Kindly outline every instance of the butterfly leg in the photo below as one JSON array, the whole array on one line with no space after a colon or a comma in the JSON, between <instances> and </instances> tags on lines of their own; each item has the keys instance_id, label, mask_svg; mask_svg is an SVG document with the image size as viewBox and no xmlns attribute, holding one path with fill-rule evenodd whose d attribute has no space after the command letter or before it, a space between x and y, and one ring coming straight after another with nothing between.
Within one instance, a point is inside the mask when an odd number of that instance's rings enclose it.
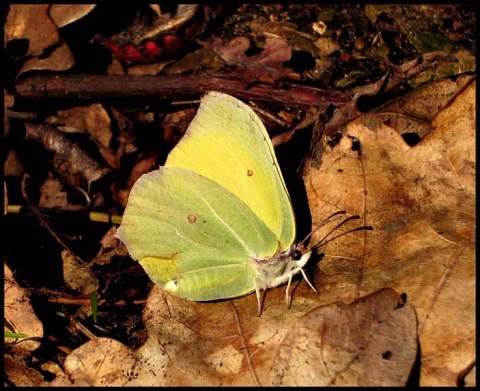
<instances>
[{"instance_id":1,"label":"butterfly leg","mask_svg":"<svg viewBox=\"0 0 480 391\"><path fill-rule=\"evenodd\" d=\"M254 277L254 282L255 292L257 297L258 307L258 316L261 316L262 308L261 298L260 295L260 291L257 285L256 280Z\"/></svg>"},{"instance_id":2,"label":"butterfly leg","mask_svg":"<svg viewBox=\"0 0 480 391\"><path fill-rule=\"evenodd\" d=\"M318 292L312 284L307 277L307 276L303 268L300 268L300 270L304 278L308 284L314 291L318 293Z\"/></svg>"},{"instance_id":3,"label":"butterfly leg","mask_svg":"<svg viewBox=\"0 0 480 391\"><path fill-rule=\"evenodd\" d=\"M294 269L289 275L288 282L286 290L286 298L287 308L290 308L291 304L291 298L289 294L291 283L293 277L296 273L298 269ZM302 274L304 278L308 284L314 291L318 293L318 292L309 280L303 268L298 268Z\"/></svg>"},{"instance_id":4,"label":"butterfly leg","mask_svg":"<svg viewBox=\"0 0 480 391\"><path fill-rule=\"evenodd\" d=\"M293 277L293 273L290 273L286 290L286 298L287 308L290 308L291 306L291 298L289 294L291 283Z\"/></svg>"}]
</instances>

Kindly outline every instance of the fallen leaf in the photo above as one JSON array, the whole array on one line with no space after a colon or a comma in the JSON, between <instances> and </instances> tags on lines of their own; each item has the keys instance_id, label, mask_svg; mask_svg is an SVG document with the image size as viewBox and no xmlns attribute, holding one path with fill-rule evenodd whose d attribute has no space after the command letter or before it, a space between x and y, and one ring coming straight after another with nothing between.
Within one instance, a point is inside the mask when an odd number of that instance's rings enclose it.
<instances>
[{"instance_id":1,"label":"fallen leaf","mask_svg":"<svg viewBox=\"0 0 480 391\"><path fill-rule=\"evenodd\" d=\"M11 148L8 152L6 157L4 161L4 176L19 176L24 174L25 170L21 160L18 155L16 151Z\"/></svg>"},{"instance_id":2,"label":"fallen leaf","mask_svg":"<svg viewBox=\"0 0 480 391\"><path fill-rule=\"evenodd\" d=\"M152 75L158 74L170 63L168 62L163 62L159 63L147 64L136 65L129 67L127 73L131 75L143 75L154 74Z\"/></svg>"},{"instance_id":3,"label":"fallen leaf","mask_svg":"<svg viewBox=\"0 0 480 391\"><path fill-rule=\"evenodd\" d=\"M219 70L224 67L225 64L208 43L197 42L203 46L194 52L186 54L183 58L169 65L165 70L165 74L177 74L186 73L190 71L198 71L200 63L202 68L211 71Z\"/></svg>"},{"instance_id":4,"label":"fallen leaf","mask_svg":"<svg viewBox=\"0 0 480 391\"><path fill-rule=\"evenodd\" d=\"M49 11L49 15L58 28L66 26L77 21L90 13L97 5L95 4L51 4Z\"/></svg>"},{"instance_id":5,"label":"fallen leaf","mask_svg":"<svg viewBox=\"0 0 480 391\"><path fill-rule=\"evenodd\" d=\"M158 167L158 166L154 158L150 157L146 157L146 158L139 161L133 168L127 183L127 189L131 189L134 183L144 174L149 172L153 169Z\"/></svg>"},{"instance_id":6,"label":"fallen leaf","mask_svg":"<svg viewBox=\"0 0 480 391\"><path fill-rule=\"evenodd\" d=\"M37 387L43 385L43 378L41 374L36 370L28 366L23 362L19 360L14 359L7 354L4 358L4 367L5 375L8 380L9 384L12 384L24 387Z\"/></svg>"},{"instance_id":7,"label":"fallen leaf","mask_svg":"<svg viewBox=\"0 0 480 391\"><path fill-rule=\"evenodd\" d=\"M5 181L3 182L4 184L4 209L3 211L5 216L7 214L8 210L8 202L7 185Z\"/></svg>"},{"instance_id":8,"label":"fallen leaf","mask_svg":"<svg viewBox=\"0 0 480 391\"><path fill-rule=\"evenodd\" d=\"M64 280L67 286L76 291L81 293L86 296L88 296L99 288L99 284L92 272L88 269L88 265L82 265L77 259L77 258L66 250L62 250L62 255Z\"/></svg>"},{"instance_id":9,"label":"fallen leaf","mask_svg":"<svg viewBox=\"0 0 480 391\"><path fill-rule=\"evenodd\" d=\"M421 125L420 121L427 123L430 130L430 123L437 115L459 92L463 87L471 82L471 76L467 75L463 75L453 80L447 78L426 84L413 90L397 99L391 100L377 110L380 114L385 115L385 113L394 114L391 118L408 116L417 120L415 125L410 125L411 130L414 130ZM428 133L418 133L423 137ZM389 121L388 124L398 130L397 126L392 126ZM407 129L403 130L398 133L404 133Z\"/></svg>"},{"instance_id":10,"label":"fallen leaf","mask_svg":"<svg viewBox=\"0 0 480 391\"><path fill-rule=\"evenodd\" d=\"M284 287L275 291L269 291L267 297L268 303L261 317L257 317L256 296L252 295L231 301L225 301L214 303L201 303L188 301L164 294L159 286L154 286L150 293L144 313L144 320L149 336L148 340L140 349L133 351L116 341L103 338L88 342L75 350L66 358L65 367L67 372L75 377L75 385L102 385L105 378L109 378L112 385L167 385L172 386L251 385L268 384L268 375L276 348L289 328L308 308L316 295L309 287L309 299L300 298L290 310L286 311ZM94 352L102 352L101 358ZM110 353L113 345L116 352ZM79 360L89 360L83 364ZM114 360L116 365L109 365ZM98 357L93 361L92 356Z\"/></svg>"},{"instance_id":11,"label":"fallen leaf","mask_svg":"<svg viewBox=\"0 0 480 391\"><path fill-rule=\"evenodd\" d=\"M114 153L110 147L111 139L112 141L111 120L109 114L101 104L97 103L84 107L76 107L66 110L59 110L55 116L48 118L46 122L51 125L56 125L57 129L66 133L88 133L99 148L101 154L110 167L118 169L119 164Z\"/></svg>"},{"instance_id":12,"label":"fallen leaf","mask_svg":"<svg viewBox=\"0 0 480 391\"><path fill-rule=\"evenodd\" d=\"M48 70L55 71L66 70L70 68L74 65L75 61L72 53L68 47L60 38L57 27L49 16L48 13L50 5L39 4L27 5L23 4L21 5L11 5L9 10L5 27L5 36L6 42L16 40L28 40L28 51L20 56L28 59L23 65L17 75L33 70ZM45 54L48 50L52 51L46 56Z\"/></svg>"},{"instance_id":13,"label":"fallen leaf","mask_svg":"<svg viewBox=\"0 0 480 391\"><path fill-rule=\"evenodd\" d=\"M5 339L7 347L14 350L17 355L24 355L39 348L41 339L43 336L43 325L35 314L29 300L29 296L27 292L17 284L13 277L12 270L4 263L4 312L6 330L12 332L26 334L28 338L22 338L20 343L15 339Z\"/></svg>"},{"instance_id":14,"label":"fallen leaf","mask_svg":"<svg viewBox=\"0 0 480 391\"><path fill-rule=\"evenodd\" d=\"M243 70L245 81L249 84L258 81L271 84L288 74L292 71L284 67L284 63L291 59L292 51L291 46L286 40L276 37L267 37L261 51L248 57L246 53L251 46L248 38L244 37L237 37L230 41L227 45L223 46L219 43L214 44L212 48L227 64L232 65L240 66Z\"/></svg>"},{"instance_id":15,"label":"fallen leaf","mask_svg":"<svg viewBox=\"0 0 480 391\"><path fill-rule=\"evenodd\" d=\"M112 226L104 235L100 243L101 246L95 257L95 263L102 265L108 264L112 262L112 257L115 255L123 256L128 255L121 252L127 249L123 246L119 246L119 240L115 236L117 228L116 226Z\"/></svg>"},{"instance_id":16,"label":"fallen leaf","mask_svg":"<svg viewBox=\"0 0 480 391\"><path fill-rule=\"evenodd\" d=\"M65 370L70 376L75 386L122 386L126 384L130 374L134 375L135 371L135 363L134 354L132 351L116 340L104 338L98 338L90 341L78 348L68 356L65 362Z\"/></svg>"},{"instance_id":17,"label":"fallen leaf","mask_svg":"<svg viewBox=\"0 0 480 391\"><path fill-rule=\"evenodd\" d=\"M374 228L373 232L356 232L329 243L323 249L326 257L321 261L316 285L322 302L329 303L339 299L347 303L384 287L389 287L407 294L408 302L415 308L419 322L419 335L421 347L421 385L455 385L457 376L475 358L475 148L475 81L468 86L431 121L432 131L415 146L410 147L395 130L384 124L378 115L365 115L347 123L334 146L325 140L317 145L312 158L306 165L304 176L314 226L335 211L342 210L363 216L363 223Z\"/></svg>"},{"instance_id":18,"label":"fallen leaf","mask_svg":"<svg viewBox=\"0 0 480 391\"><path fill-rule=\"evenodd\" d=\"M12 94L4 90L4 95L3 93L4 101L4 119L3 124L4 122L4 128L3 133L4 139L6 139L9 133L10 127L10 117L9 113L10 109L14 106L15 102L15 96Z\"/></svg>"},{"instance_id":19,"label":"fallen leaf","mask_svg":"<svg viewBox=\"0 0 480 391\"><path fill-rule=\"evenodd\" d=\"M383 289L349 304L337 303L319 307L302 316L292 327L282 342L272 366L271 377L271 384L275 386L326 386L330 385L341 386L405 386L415 361L417 350L417 323L414 309L410 305L405 305L401 297L392 289Z\"/></svg>"},{"instance_id":20,"label":"fallen leaf","mask_svg":"<svg viewBox=\"0 0 480 391\"><path fill-rule=\"evenodd\" d=\"M64 190L62 185L58 179L47 178L40 188L40 198L38 206L48 208L64 207L68 206L67 194Z\"/></svg>"},{"instance_id":21,"label":"fallen leaf","mask_svg":"<svg viewBox=\"0 0 480 391\"><path fill-rule=\"evenodd\" d=\"M295 23L283 21L267 21L262 18L258 18L249 23L250 29L256 34L260 36L272 36L272 35L283 38L285 40L292 46L294 51L300 51L308 53L314 58L318 57L318 52L315 43L317 37L312 34L309 34L298 30L302 30Z\"/></svg>"},{"instance_id":22,"label":"fallen leaf","mask_svg":"<svg viewBox=\"0 0 480 391\"><path fill-rule=\"evenodd\" d=\"M85 107L76 107L66 110L59 110L56 115L47 119L47 124L56 125L58 129L66 133L83 133L88 132L97 143L104 147L108 147L111 141L111 121L107 112L100 103L96 103Z\"/></svg>"},{"instance_id":23,"label":"fallen leaf","mask_svg":"<svg viewBox=\"0 0 480 391\"><path fill-rule=\"evenodd\" d=\"M336 51L340 50L340 46L335 42L334 42L332 38L323 37L318 39L315 43L315 45L318 49L319 55L325 57L335 52Z\"/></svg>"},{"instance_id":24,"label":"fallen leaf","mask_svg":"<svg viewBox=\"0 0 480 391\"><path fill-rule=\"evenodd\" d=\"M26 133L26 139L32 139L41 143L46 150L54 153L54 166L56 171L72 186L81 186L86 184L89 188L95 182L101 179L111 171L102 166L91 158L78 144L70 141L60 132L53 127L48 125L37 125L30 123L25 123Z\"/></svg>"},{"instance_id":25,"label":"fallen leaf","mask_svg":"<svg viewBox=\"0 0 480 391\"><path fill-rule=\"evenodd\" d=\"M58 42L59 38L57 28L47 15L50 4L34 4L30 5L20 4L14 4L10 6L5 26L6 42L16 39L27 39L29 42L27 55L36 57L41 55L47 47L54 45Z\"/></svg>"},{"instance_id":26,"label":"fallen leaf","mask_svg":"<svg viewBox=\"0 0 480 391\"><path fill-rule=\"evenodd\" d=\"M285 286L267 290L261 317L256 316L256 296L252 295L231 300L203 303L187 301L163 292L157 285L152 288L143 315L149 341L135 352L115 342L104 342L119 348L100 363L71 366L68 362L106 349L92 341L75 350L67 359L66 368L86 385L103 385L106 378L114 380L113 384L134 385L218 386L223 385L250 386L288 383L287 372L294 368L293 372L311 376L291 381L297 384L317 384L318 369L312 370L313 360L306 363L297 357L283 358L291 335L299 335L302 316L314 329L318 344L318 324L309 320L308 312L326 304L342 314L335 324L340 331L352 326L351 312L358 314L358 322L366 321L363 331L376 330L362 339L371 343L373 356L359 354L362 337L350 343L346 338L332 365L337 365L336 374L330 371L326 383L371 385L376 384L405 385L415 352L413 341L418 332L421 355L421 384L452 385L474 359L475 309L474 238L474 138L474 82L433 119L431 132L415 147L408 146L397 131L385 125L379 115L365 115L347 123L335 144L328 145L328 139L318 143L311 158L307 163L304 177L314 226L336 211L343 210L363 216L363 224L372 226L375 230L350 232L321 248L324 256L317 266L312 261L311 270L318 295L302 280L293 284L293 302L290 310L285 307ZM340 301L348 304L385 287L406 294L409 306L395 310L390 318L394 331L381 332L373 326L380 323L356 312L355 306L381 312L382 305L366 304L386 296L398 300L390 289L364 299L348 308L331 304ZM396 314L406 317L407 326L399 329ZM338 345L338 339L328 341L329 359L334 356L329 352ZM396 333L398 337L375 345L381 337ZM314 233L313 245L331 226ZM349 349L353 349L356 361L347 361ZM415 309L419 328L411 327L415 320L411 308ZM380 362L390 370L374 372ZM342 226L334 234L349 230L352 226ZM360 368L369 368L366 375L359 375ZM379 327L390 327L389 321Z\"/></svg>"}]
</instances>

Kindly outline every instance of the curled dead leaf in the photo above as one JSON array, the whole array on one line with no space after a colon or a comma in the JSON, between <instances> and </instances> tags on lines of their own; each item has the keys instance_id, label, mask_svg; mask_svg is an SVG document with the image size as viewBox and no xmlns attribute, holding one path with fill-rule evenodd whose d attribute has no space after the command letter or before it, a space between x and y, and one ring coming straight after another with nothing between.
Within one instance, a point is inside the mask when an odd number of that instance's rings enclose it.
<instances>
[{"instance_id":1,"label":"curled dead leaf","mask_svg":"<svg viewBox=\"0 0 480 391\"><path fill-rule=\"evenodd\" d=\"M86 184L89 187L95 182L101 179L111 171L107 168L103 167L95 161L77 144L70 141L62 134L53 127L46 125L37 125L26 123L26 138L35 140L41 143L45 149L55 153L54 158L54 166L57 172L72 186L82 186Z\"/></svg>"}]
</instances>

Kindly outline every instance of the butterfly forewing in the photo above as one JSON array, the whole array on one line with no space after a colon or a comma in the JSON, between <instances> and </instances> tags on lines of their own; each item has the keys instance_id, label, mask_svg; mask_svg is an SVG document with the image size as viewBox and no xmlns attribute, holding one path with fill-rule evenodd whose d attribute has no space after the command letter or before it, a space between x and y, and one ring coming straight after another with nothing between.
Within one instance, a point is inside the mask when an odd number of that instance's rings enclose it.
<instances>
[{"instance_id":1,"label":"butterfly forewing","mask_svg":"<svg viewBox=\"0 0 480 391\"><path fill-rule=\"evenodd\" d=\"M239 198L262 220L278 239L281 251L288 249L295 239L295 224L293 211L288 193L285 186L271 142L264 126L250 107L233 97L217 92L210 92L203 98L196 116L190 125L185 135L170 154L165 167L181 167L198 173L216 182Z\"/></svg>"}]
</instances>

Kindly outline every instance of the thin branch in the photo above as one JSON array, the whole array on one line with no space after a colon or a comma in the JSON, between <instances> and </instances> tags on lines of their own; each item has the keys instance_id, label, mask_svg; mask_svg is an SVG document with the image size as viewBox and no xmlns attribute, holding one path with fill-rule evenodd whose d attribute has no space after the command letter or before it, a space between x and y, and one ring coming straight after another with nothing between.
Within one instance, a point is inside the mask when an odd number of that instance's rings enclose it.
<instances>
[{"instance_id":1,"label":"thin branch","mask_svg":"<svg viewBox=\"0 0 480 391\"><path fill-rule=\"evenodd\" d=\"M179 100L193 97L197 98L210 90L215 90L248 100L268 102L275 102L287 105L325 107L332 103L338 106L346 104L352 98L349 94L339 91L334 91L285 82L281 86L261 84L248 86L242 77L233 73L216 72L197 75L92 75L88 74L66 75L44 75L32 77L18 82L15 87L17 93L21 98L38 101L48 100L50 104L54 101L63 102L67 99L88 101L109 100L133 100L138 104L162 99Z\"/></svg>"}]
</instances>

